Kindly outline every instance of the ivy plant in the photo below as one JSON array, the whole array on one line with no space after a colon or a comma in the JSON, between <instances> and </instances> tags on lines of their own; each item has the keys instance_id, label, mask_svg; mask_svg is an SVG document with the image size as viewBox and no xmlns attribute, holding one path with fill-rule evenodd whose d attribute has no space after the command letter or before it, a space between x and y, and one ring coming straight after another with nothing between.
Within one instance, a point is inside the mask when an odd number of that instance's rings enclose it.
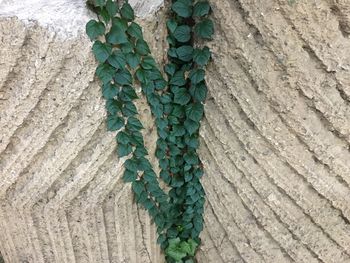
<instances>
[{"instance_id":1,"label":"ivy plant","mask_svg":"<svg viewBox=\"0 0 350 263\"><path fill-rule=\"evenodd\" d=\"M107 125L108 131L116 131L117 153L119 157L126 157L123 179L126 183L131 183L136 202L147 210L157 228L158 242L165 254L168 263L195 263L195 255L201 241L199 236L203 228L203 217L205 198L205 193L200 181L203 174L203 167L198 155L200 122L204 114L203 104L207 94L207 88L205 80L205 67L211 58L209 47L197 45L194 40L210 40L214 32L213 22L209 18L211 7L207 0L173 0L167 14L168 18L166 23L168 32L167 40L169 45L167 53L168 60L163 69L164 76L152 55L149 47L143 36L142 28L134 21L135 17L134 10L126 0L122 3L114 0L89 0L88 5L97 13L97 20L90 20L86 26L86 33L93 42L92 50L98 63L96 74L101 82L102 95L106 100ZM158 136L155 155L158 159L160 171L157 175L154 168L150 162L142 133L143 126L138 117L139 115L135 102L140 96L145 96L150 107L157 129ZM135 91L137 86L141 87L142 95ZM162 188L160 180L168 187Z\"/></svg>"}]
</instances>

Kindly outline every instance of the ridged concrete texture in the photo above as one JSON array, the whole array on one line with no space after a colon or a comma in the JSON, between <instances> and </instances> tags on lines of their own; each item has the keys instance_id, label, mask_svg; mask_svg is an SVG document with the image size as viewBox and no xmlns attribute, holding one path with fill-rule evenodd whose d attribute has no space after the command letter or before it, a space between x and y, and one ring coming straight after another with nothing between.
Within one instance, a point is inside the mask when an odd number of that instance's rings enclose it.
<instances>
[{"instance_id":1,"label":"ridged concrete texture","mask_svg":"<svg viewBox=\"0 0 350 263\"><path fill-rule=\"evenodd\" d=\"M200 152L206 171L203 183L208 197L205 213L205 228L202 235L203 244L198 254L198 262L203 263L269 262L274 263L303 262L350 263L350 38L350 2L345 0L323 0L317 1L295 0L221 0L212 2L216 30L215 39L210 43L215 61L208 67L207 80L210 92L205 108L206 115L201 130L202 142ZM116 158L114 134L106 132L104 105L98 84L94 79L95 63L90 51L91 44L83 34L74 38L64 39L37 24L25 24L14 18L1 18L0 23L0 141L0 249L6 263L87 263L111 262L116 263L163 263L163 258L155 242L156 236L154 228L145 212L134 204L129 185L124 185L121 179L123 161ZM164 15L161 10L150 22L143 22L146 35L160 64L164 62L166 45L165 40ZM145 116L147 143L154 148L154 127L144 100L138 105Z\"/></svg>"}]
</instances>

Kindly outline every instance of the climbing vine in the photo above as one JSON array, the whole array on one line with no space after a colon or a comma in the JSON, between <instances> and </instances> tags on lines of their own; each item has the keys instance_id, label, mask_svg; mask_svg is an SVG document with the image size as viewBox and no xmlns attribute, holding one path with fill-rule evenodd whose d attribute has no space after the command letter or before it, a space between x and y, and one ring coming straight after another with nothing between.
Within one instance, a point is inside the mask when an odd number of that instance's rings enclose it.
<instances>
[{"instance_id":1,"label":"climbing vine","mask_svg":"<svg viewBox=\"0 0 350 263\"><path fill-rule=\"evenodd\" d=\"M96 59L99 63L95 73L102 82L102 94L106 101L108 131L118 131L116 136L118 157L127 157L123 178L124 182L131 183L136 202L146 209L157 227L158 242L165 253L167 262L174 263L182 262L187 263L195 262L195 254L200 242L199 235L203 228L203 218L205 195L200 179L203 175L203 168L197 153L199 145L199 126L204 113L203 104L207 94L204 69L211 57L209 48L195 45L196 39L211 39L213 32L213 23L208 17L211 11L210 3L205 0L172 0L168 14L167 27L169 48L167 53L168 61L164 67L165 77L161 72L151 53L149 46L144 39L141 27L134 21L136 15L127 0L120 4L112 0L93 0L87 2L97 14L98 20L90 20L86 26L87 35L94 43L92 49ZM142 95L146 97L156 124L158 137L156 151L160 172L158 176L149 160L142 133L143 126L139 119L135 101L140 97L135 87L141 87ZM168 187L161 187L161 180Z\"/></svg>"}]
</instances>

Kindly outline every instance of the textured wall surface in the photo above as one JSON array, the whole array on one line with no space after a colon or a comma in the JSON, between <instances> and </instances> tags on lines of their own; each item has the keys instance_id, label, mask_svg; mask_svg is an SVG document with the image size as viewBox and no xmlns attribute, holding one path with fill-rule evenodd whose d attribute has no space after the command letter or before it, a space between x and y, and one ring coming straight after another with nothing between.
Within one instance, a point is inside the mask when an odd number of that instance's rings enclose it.
<instances>
[{"instance_id":1,"label":"textured wall surface","mask_svg":"<svg viewBox=\"0 0 350 263\"><path fill-rule=\"evenodd\" d=\"M200 153L207 170L203 182L208 198L206 205L205 226L202 236L203 244L198 254L198 262L205 263L268 262L272 263L305 262L343 263L350 262L350 93L350 3L346 0L222 0L212 1L216 31L215 39L210 43L215 61L209 66L207 80L210 92L205 108L206 116L201 130L202 142ZM55 23L24 23L8 14L0 20L0 250L6 263L88 263L163 263L163 258L155 242L155 232L146 213L133 203L129 185L124 185L121 179L123 161L116 157L114 135L106 132L104 107L98 84L94 79L95 63L90 51L91 45L85 36L77 31L76 36L59 26L59 32L55 32ZM164 15L161 9L149 22L143 21L145 33L160 64L164 61L165 38ZM143 112L149 146L154 148L155 137L152 120L145 104L142 100L138 105Z\"/></svg>"}]
</instances>

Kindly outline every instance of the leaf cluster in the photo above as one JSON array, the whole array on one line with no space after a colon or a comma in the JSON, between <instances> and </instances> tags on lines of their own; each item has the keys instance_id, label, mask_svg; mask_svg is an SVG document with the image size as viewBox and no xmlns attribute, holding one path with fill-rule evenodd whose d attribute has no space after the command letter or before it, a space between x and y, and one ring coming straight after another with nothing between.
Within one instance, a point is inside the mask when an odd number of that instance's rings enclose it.
<instances>
[{"instance_id":1,"label":"leaf cluster","mask_svg":"<svg viewBox=\"0 0 350 263\"><path fill-rule=\"evenodd\" d=\"M205 0L177 0L172 2L167 21L169 47L168 52L168 62L164 67L165 77L151 54L149 46L143 37L142 29L134 20L134 12L127 0L121 6L115 0L89 0L99 19L89 21L86 26L86 33L94 43L92 49L96 59L99 63L95 73L101 81L102 94L106 101L107 119L107 127L109 131L117 131L117 154L120 158L126 157L123 181L131 183L136 202L146 209L157 226L158 242L166 255L167 262L193 263L196 250L200 243L199 235L203 228L203 218L205 193L200 181L203 174L202 164L198 156L200 122L204 114L203 103L207 95L207 88L205 80L205 68L211 57L210 48L193 45L196 39L211 39L214 32L213 23L208 17L211 11L210 3ZM156 155L159 162L160 174L156 174L149 160L142 133L143 126L138 117L138 112L135 102L140 96L135 90L135 86L141 86L142 93L146 98L154 117L158 135ZM159 179L168 185L170 190L167 192L161 188Z\"/></svg>"}]
</instances>

